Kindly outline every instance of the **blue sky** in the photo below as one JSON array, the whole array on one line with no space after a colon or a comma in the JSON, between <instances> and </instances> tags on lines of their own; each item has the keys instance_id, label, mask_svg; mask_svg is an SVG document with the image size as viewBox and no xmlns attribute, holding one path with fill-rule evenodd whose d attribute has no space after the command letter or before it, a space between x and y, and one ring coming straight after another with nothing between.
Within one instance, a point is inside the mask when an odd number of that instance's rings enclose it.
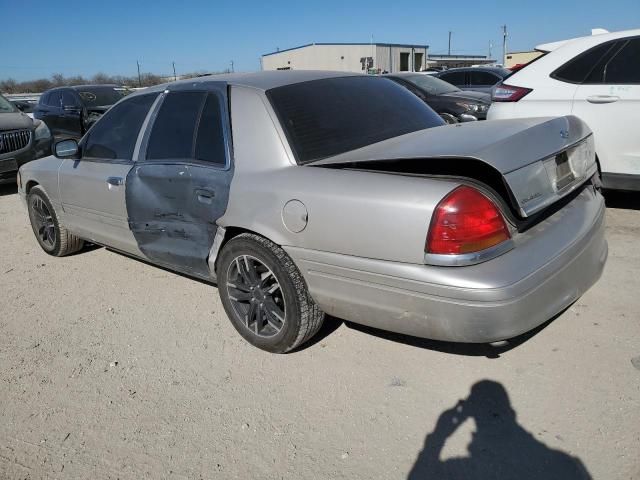
<instances>
[{"instance_id":1,"label":"blue sky","mask_svg":"<svg viewBox=\"0 0 640 480\"><path fill-rule=\"evenodd\" d=\"M376 42L428 44L432 53L446 53L448 31L453 30L452 53L486 54L492 41L494 56L501 54L501 25L506 23L509 30L509 50L528 50L540 43L589 34L591 27L603 27L612 31L640 27L640 0L622 0L452 1L403 0L389 1L329 0L267 1L159 0L146 2L128 1L0 0L0 79L12 78L19 80L47 77L54 73L92 75L99 72L132 75L136 73L136 60L140 61L142 71L163 74L171 73L171 62L175 60L178 73L203 70L220 71L228 68L233 59L236 72L260 69L260 54L313 42L369 42L372 34Z\"/></svg>"}]
</instances>

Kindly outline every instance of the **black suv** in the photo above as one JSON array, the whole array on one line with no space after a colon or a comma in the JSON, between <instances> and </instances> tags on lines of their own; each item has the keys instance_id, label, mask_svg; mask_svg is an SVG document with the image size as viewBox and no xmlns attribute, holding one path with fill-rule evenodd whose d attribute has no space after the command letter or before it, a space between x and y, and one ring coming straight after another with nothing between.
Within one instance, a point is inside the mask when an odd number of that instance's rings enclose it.
<instances>
[{"instance_id":1,"label":"black suv","mask_svg":"<svg viewBox=\"0 0 640 480\"><path fill-rule=\"evenodd\" d=\"M79 140L90 127L114 104L125 94L123 89L115 85L80 85L82 86L62 87L54 88L43 93L34 111L34 118L42 120L47 124L56 141L71 138Z\"/></svg>"},{"instance_id":2,"label":"black suv","mask_svg":"<svg viewBox=\"0 0 640 480\"><path fill-rule=\"evenodd\" d=\"M0 184L4 183L15 182L15 178L18 168L26 162L51 154L51 148L52 140L50 132L46 125L42 122L32 119L18 109L4 97L0 94Z\"/></svg>"}]
</instances>

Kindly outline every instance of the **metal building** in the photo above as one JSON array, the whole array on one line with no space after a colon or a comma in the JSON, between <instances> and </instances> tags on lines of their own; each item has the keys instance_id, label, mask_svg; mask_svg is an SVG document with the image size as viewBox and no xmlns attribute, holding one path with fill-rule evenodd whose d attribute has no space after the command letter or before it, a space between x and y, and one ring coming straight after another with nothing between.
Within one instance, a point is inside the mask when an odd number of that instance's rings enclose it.
<instances>
[{"instance_id":1,"label":"metal building","mask_svg":"<svg viewBox=\"0 0 640 480\"><path fill-rule=\"evenodd\" d=\"M306 70L327 70L374 73L408 71L421 71L427 67L428 45L417 45L378 43L315 43L269 53L262 55L262 70L283 70L287 69Z\"/></svg>"}]
</instances>

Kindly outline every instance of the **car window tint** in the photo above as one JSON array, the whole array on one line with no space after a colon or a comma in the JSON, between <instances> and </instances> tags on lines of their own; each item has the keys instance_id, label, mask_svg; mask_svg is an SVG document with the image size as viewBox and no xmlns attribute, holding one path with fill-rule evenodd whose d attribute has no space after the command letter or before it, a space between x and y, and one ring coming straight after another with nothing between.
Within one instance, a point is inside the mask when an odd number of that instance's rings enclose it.
<instances>
[{"instance_id":1,"label":"car window tint","mask_svg":"<svg viewBox=\"0 0 640 480\"><path fill-rule=\"evenodd\" d=\"M223 165L226 163L226 155L221 106L217 96L213 94L208 94L205 103L198 126L195 149L195 159L210 162L214 164Z\"/></svg>"},{"instance_id":2,"label":"car window tint","mask_svg":"<svg viewBox=\"0 0 640 480\"><path fill-rule=\"evenodd\" d=\"M554 78L572 83L582 83L593 70L595 70L600 61L607 55L612 48L615 42L607 42L592 48L574 58L556 70L550 75Z\"/></svg>"},{"instance_id":3,"label":"car window tint","mask_svg":"<svg viewBox=\"0 0 640 480\"><path fill-rule=\"evenodd\" d=\"M604 70L604 83L609 84L640 84L640 38L629 40L607 64Z\"/></svg>"},{"instance_id":4,"label":"car window tint","mask_svg":"<svg viewBox=\"0 0 640 480\"><path fill-rule=\"evenodd\" d=\"M118 104L111 109L90 129L83 147L83 157L108 159L131 160L138 135L143 122L150 108L158 94L154 93L130 98Z\"/></svg>"},{"instance_id":5,"label":"car window tint","mask_svg":"<svg viewBox=\"0 0 640 480\"><path fill-rule=\"evenodd\" d=\"M60 107L61 99L61 95L59 91L53 91L55 92L50 92L50 93L47 100L47 105L55 107Z\"/></svg>"},{"instance_id":6,"label":"car window tint","mask_svg":"<svg viewBox=\"0 0 640 480\"><path fill-rule=\"evenodd\" d=\"M443 120L429 107L409 91L388 78L367 76L352 76L316 80L292 84L267 90L267 95L275 110L298 162L302 164L352 150L415 131L443 125Z\"/></svg>"},{"instance_id":7,"label":"car window tint","mask_svg":"<svg viewBox=\"0 0 640 480\"><path fill-rule=\"evenodd\" d=\"M451 72L449 73L442 74L439 78L451 84L458 86L465 86L465 72Z\"/></svg>"},{"instance_id":8,"label":"car window tint","mask_svg":"<svg viewBox=\"0 0 640 480\"><path fill-rule=\"evenodd\" d=\"M201 112L206 93L202 92L170 92L164 100L153 126L148 146L146 158L150 160L179 159L189 159L193 157L194 142L197 122Z\"/></svg>"},{"instance_id":9,"label":"car window tint","mask_svg":"<svg viewBox=\"0 0 640 480\"><path fill-rule=\"evenodd\" d=\"M492 86L499 82L500 78L488 72L480 71L473 71L469 73L470 77L469 83L471 85Z\"/></svg>"},{"instance_id":10,"label":"car window tint","mask_svg":"<svg viewBox=\"0 0 640 480\"><path fill-rule=\"evenodd\" d=\"M71 92L67 91L63 91L62 94L62 105L65 106L78 106L78 102Z\"/></svg>"}]
</instances>

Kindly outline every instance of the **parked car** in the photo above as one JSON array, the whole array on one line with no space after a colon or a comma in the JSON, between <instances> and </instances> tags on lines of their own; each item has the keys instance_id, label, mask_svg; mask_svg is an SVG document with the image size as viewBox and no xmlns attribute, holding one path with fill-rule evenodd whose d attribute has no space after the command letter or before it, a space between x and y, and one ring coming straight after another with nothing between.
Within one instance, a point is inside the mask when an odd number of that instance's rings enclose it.
<instances>
[{"instance_id":1,"label":"parked car","mask_svg":"<svg viewBox=\"0 0 640 480\"><path fill-rule=\"evenodd\" d=\"M547 53L516 73L496 89L494 103L489 112L489 118L496 119L573 114L586 122L594 133L596 154L604 188L640 191L640 139L637 123L640 100L640 29L611 33L598 33L594 35L551 44L542 45L536 48Z\"/></svg>"},{"instance_id":2,"label":"parked car","mask_svg":"<svg viewBox=\"0 0 640 480\"><path fill-rule=\"evenodd\" d=\"M483 66L481 67L470 67L452 68L436 75L437 77L463 90L468 90L482 92L491 94L494 87L510 75L510 71L501 67Z\"/></svg>"},{"instance_id":3,"label":"parked car","mask_svg":"<svg viewBox=\"0 0 640 480\"><path fill-rule=\"evenodd\" d=\"M106 113L79 143L71 139L55 144L56 156L32 162L20 169L19 191L26 204L35 236L44 251L57 257L80 250L86 240L216 284L225 310L237 331L252 344L270 352L287 352L308 340L320 329L325 313L370 326L424 337L465 342L489 342L516 336L546 321L576 300L600 277L607 253L603 221L605 203L591 181L596 171L591 132L575 117L466 123L444 128L440 117L414 95L388 78L339 72L268 71L251 74L219 75L158 86L127 96Z\"/></svg>"},{"instance_id":4,"label":"parked car","mask_svg":"<svg viewBox=\"0 0 640 480\"><path fill-rule=\"evenodd\" d=\"M10 100L11 103L19 110L24 113L31 118L34 118L33 113L35 106L38 102L32 102L25 100Z\"/></svg>"},{"instance_id":5,"label":"parked car","mask_svg":"<svg viewBox=\"0 0 640 480\"><path fill-rule=\"evenodd\" d=\"M80 85L82 86L62 87L55 88L42 93L37 106L34 111L34 117L45 122L56 140L69 138L80 139L105 111L127 94L117 85Z\"/></svg>"},{"instance_id":6,"label":"parked car","mask_svg":"<svg viewBox=\"0 0 640 480\"><path fill-rule=\"evenodd\" d=\"M395 73L387 77L403 86L416 95L434 110L448 123L454 123L487 119L486 115L491 102L491 96L485 93L468 91L464 91L438 78L428 75L416 73Z\"/></svg>"},{"instance_id":7,"label":"parked car","mask_svg":"<svg viewBox=\"0 0 640 480\"><path fill-rule=\"evenodd\" d=\"M34 120L19 110L6 98L0 95L0 184L15 182L16 174L20 166L32 160L51 154L51 135L46 125L38 120Z\"/></svg>"}]
</instances>

